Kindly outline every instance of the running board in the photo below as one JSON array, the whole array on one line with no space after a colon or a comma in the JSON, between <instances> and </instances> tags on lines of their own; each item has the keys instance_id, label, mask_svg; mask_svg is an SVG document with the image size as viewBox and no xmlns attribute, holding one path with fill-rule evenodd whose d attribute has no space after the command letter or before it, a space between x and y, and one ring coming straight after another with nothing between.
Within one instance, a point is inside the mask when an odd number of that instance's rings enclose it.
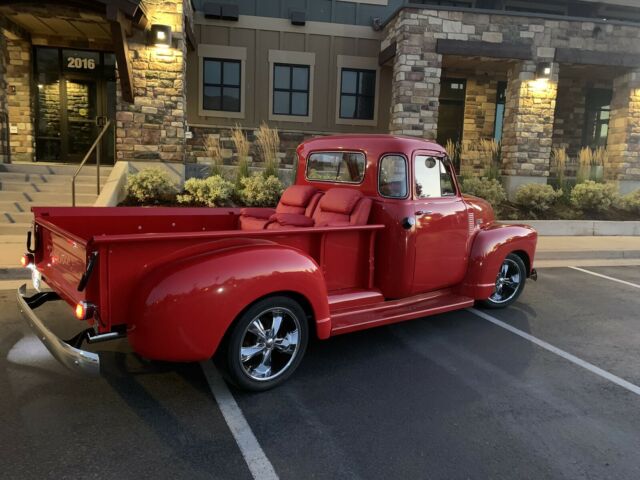
<instances>
[{"instance_id":1,"label":"running board","mask_svg":"<svg viewBox=\"0 0 640 480\"><path fill-rule=\"evenodd\" d=\"M357 308L339 311L332 314L331 319L332 326L331 335L336 335L404 321L474 306L474 299L467 297L447 292L445 293L433 293L414 297L407 299L387 301L368 308Z\"/></svg>"}]
</instances>

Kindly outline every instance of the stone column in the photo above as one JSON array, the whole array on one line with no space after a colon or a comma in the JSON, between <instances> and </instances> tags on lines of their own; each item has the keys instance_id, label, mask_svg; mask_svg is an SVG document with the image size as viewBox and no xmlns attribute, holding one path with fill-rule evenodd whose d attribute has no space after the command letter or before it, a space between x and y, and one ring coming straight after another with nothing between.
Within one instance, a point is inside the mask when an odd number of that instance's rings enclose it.
<instances>
[{"instance_id":1,"label":"stone column","mask_svg":"<svg viewBox=\"0 0 640 480\"><path fill-rule=\"evenodd\" d=\"M627 73L614 81L614 87L609 128L608 145L609 158L608 163L605 167L605 175L608 180L614 180L618 182L621 193L625 194L640 187L640 70Z\"/></svg>"},{"instance_id":2,"label":"stone column","mask_svg":"<svg viewBox=\"0 0 640 480\"><path fill-rule=\"evenodd\" d=\"M0 31L0 163L7 163L7 158L6 151L9 132L9 127L7 123L7 105L6 90L7 92L6 75L7 51L6 48L6 39L1 29Z\"/></svg>"},{"instance_id":3,"label":"stone column","mask_svg":"<svg viewBox=\"0 0 640 480\"><path fill-rule=\"evenodd\" d=\"M186 41L184 33L184 18L185 8L183 0L145 0L144 3L151 23L169 24L172 28L173 42L171 48L161 48L147 45L145 32L137 31L128 40L129 53L133 72L133 85L134 103L129 103L124 101L118 91L117 107L116 156L117 160L184 162L186 118L185 112L186 104L185 78L186 66Z\"/></svg>"},{"instance_id":4,"label":"stone column","mask_svg":"<svg viewBox=\"0 0 640 480\"><path fill-rule=\"evenodd\" d=\"M545 183L549 175L558 79L558 64L553 64L552 78L536 80L536 62L526 61L515 64L509 73L502 144L503 178L508 195L512 198L519 186L526 183Z\"/></svg>"},{"instance_id":5,"label":"stone column","mask_svg":"<svg viewBox=\"0 0 640 480\"><path fill-rule=\"evenodd\" d=\"M435 52L436 40L433 34L433 26L429 25L428 16L406 10L402 10L393 24L388 30L388 41L396 41L396 53L393 66L392 106L389 129L390 133L415 136L431 139L436 139L437 130L442 56Z\"/></svg>"},{"instance_id":6,"label":"stone column","mask_svg":"<svg viewBox=\"0 0 640 480\"><path fill-rule=\"evenodd\" d=\"M10 134L11 161L34 161L34 143L35 139L34 135L33 114L34 108L31 73L31 46L29 42L18 39L6 38L8 57L6 67L6 102L10 126L18 132Z\"/></svg>"}]
</instances>

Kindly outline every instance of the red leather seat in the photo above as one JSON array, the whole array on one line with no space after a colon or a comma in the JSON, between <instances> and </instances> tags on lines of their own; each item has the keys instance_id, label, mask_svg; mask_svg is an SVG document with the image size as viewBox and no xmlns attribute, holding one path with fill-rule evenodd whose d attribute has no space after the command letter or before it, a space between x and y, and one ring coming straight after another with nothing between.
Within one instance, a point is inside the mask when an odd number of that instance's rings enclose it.
<instances>
[{"instance_id":1,"label":"red leather seat","mask_svg":"<svg viewBox=\"0 0 640 480\"><path fill-rule=\"evenodd\" d=\"M310 218L313 214L318 204L319 198L323 195L312 186L294 185L287 188L283 193L278 205L275 210L270 208L242 208L239 220L240 229L245 230L259 230L265 228L274 214L291 214L305 216Z\"/></svg>"},{"instance_id":2,"label":"red leather seat","mask_svg":"<svg viewBox=\"0 0 640 480\"><path fill-rule=\"evenodd\" d=\"M340 226L355 225L367 225L372 203L371 199L364 197L360 191L346 188L335 188L329 190L322 196L311 220L304 215L288 214L275 214L271 217L267 229L287 228Z\"/></svg>"},{"instance_id":3,"label":"red leather seat","mask_svg":"<svg viewBox=\"0 0 640 480\"><path fill-rule=\"evenodd\" d=\"M333 226L356 225L367 225L372 203L371 199L364 197L362 193L358 190L343 188L336 188L328 190L323 196L313 216L315 226Z\"/></svg>"}]
</instances>

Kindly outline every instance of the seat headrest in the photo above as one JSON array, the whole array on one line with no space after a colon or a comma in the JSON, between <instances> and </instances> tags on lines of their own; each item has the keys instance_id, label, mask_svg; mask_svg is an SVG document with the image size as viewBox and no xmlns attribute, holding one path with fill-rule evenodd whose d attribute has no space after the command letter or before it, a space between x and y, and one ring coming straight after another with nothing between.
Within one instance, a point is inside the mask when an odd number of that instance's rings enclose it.
<instances>
[{"instance_id":1,"label":"seat headrest","mask_svg":"<svg viewBox=\"0 0 640 480\"><path fill-rule=\"evenodd\" d=\"M294 185L289 187L284 191L280 200L281 203L286 205L298 207L306 207L312 197L317 191L313 186Z\"/></svg>"},{"instance_id":2,"label":"seat headrest","mask_svg":"<svg viewBox=\"0 0 640 480\"><path fill-rule=\"evenodd\" d=\"M358 202L363 196L361 192L357 190L344 188L334 188L328 190L323 196L319 204L320 210L348 215L351 213Z\"/></svg>"}]
</instances>

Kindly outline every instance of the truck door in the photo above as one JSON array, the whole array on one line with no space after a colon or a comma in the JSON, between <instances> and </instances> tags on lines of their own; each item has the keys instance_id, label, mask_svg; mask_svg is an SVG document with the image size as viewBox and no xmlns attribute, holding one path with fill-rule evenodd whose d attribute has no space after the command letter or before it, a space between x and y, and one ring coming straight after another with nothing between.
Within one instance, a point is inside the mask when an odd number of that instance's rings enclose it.
<instances>
[{"instance_id":1,"label":"truck door","mask_svg":"<svg viewBox=\"0 0 640 480\"><path fill-rule=\"evenodd\" d=\"M449 163L438 157L417 151L413 158L413 199L415 222L415 263L413 289L415 294L431 291L455 285L461 282L465 274L468 260L468 253L467 249L469 234L466 206L456 187Z\"/></svg>"}]
</instances>

